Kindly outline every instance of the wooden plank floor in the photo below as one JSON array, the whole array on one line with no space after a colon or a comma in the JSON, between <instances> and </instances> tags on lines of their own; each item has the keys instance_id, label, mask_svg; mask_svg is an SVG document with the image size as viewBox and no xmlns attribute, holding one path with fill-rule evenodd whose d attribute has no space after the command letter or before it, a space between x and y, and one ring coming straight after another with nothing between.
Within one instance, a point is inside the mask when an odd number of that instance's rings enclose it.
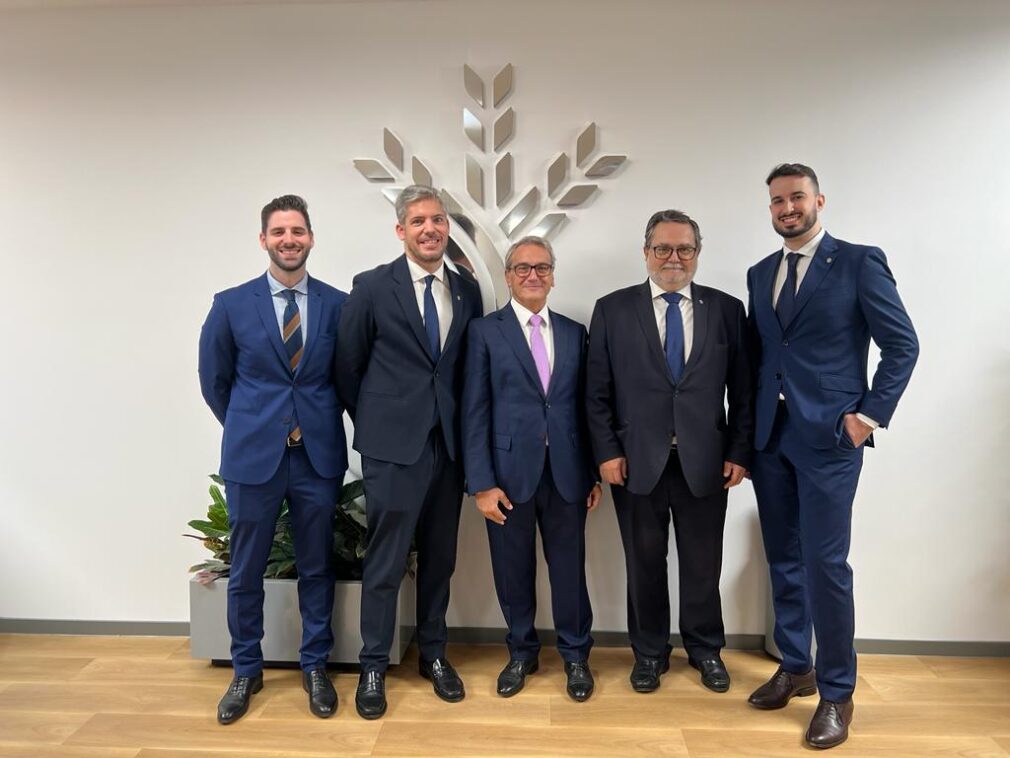
<instances>
[{"instance_id":1,"label":"wooden plank floor","mask_svg":"<svg viewBox=\"0 0 1010 758\"><path fill-rule=\"evenodd\" d=\"M293 756L677 756L687 758L812 755L801 742L817 698L799 699L782 711L760 712L746 706L746 695L773 672L776 664L759 652L725 651L724 656L733 678L732 690L723 696L706 691L679 650L659 691L645 695L634 693L626 681L632 658L627 649L598 648L591 658L598 689L588 703L574 703L565 695L563 668L554 650L542 652L540 672L530 677L524 692L508 700L494 695L496 675L505 661L504 646L453 646L449 655L465 680L468 696L459 704L443 704L416 673L416 651L387 676L389 711L383 720L368 722L357 717L353 705L356 673L334 674L341 705L335 718L322 721L309 714L298 670L268 669L263 691L255 697L248 716L224 728L215 722L215 705L230 680L231 670L192 660L183 638L0 635L0 755L4 758L289 758ZM849 741L830 755L909 757L957 756L977 758L1010 756L1010 659L951 658L861 655L855 720Z\"/></svg>"}]
</instances>

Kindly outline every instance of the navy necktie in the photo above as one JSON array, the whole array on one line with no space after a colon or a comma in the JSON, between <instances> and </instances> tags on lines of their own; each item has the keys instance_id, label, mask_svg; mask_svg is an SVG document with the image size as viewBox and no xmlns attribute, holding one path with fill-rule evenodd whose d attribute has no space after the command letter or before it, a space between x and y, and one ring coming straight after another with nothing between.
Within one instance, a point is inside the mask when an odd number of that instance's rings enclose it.
<instances>
[{"instance_id":1,"label":"navy necktie","mask_svg":"<svg viewBox=\"0 0 1010 758\"><path fill-rule=\"evenodd\" d=\"M440 355L440 333L438 315L432 291L432 284L436 277L432 274L425 276L425 284L423 318L429 344L429 351L433 361L438 362Z\"/></svg>"},{"instance_id":2,"label":"navy necktie","mask_svg":"<svg viewBox=\"0 0 1010 758\"><path fill-rule=\"evenodd\" d=\"M682 295L678 293L665 293L661 296L668 304L665 317L666 332L665 351L667 363L674 382L678 382L683 372L684 366L684 331L682 318L679 306Z\"/></svg>"},{"instance_id":3,"label":"navy necktie","mask_svg":"<svg viewBox=\"0 0 1010 758\"><path fill-rule=\"evenodd\" d=\"M295 297L295 291L291 289L285 289L280 293L286 298L287 302L283 316L283 323L282 336L289 361L289 370L294 374L300 362L303 352L303 343L300 312ZM289 440L293 443L300 442L302 434L297 419L293 411L289 431Z\"/></svg>"},{"instance_id":4,"label":"navy necktie","mask_svg":"<svg viewBox=\"0 0 1010 758\"><path fill-rule=\"evenodd\" d=\"M781 326L785 328L792 318L795 308L797 284L797 264L800 257L798 253L791 252L786 255L787 269L787 274L776 305L776 312Z\"/></svg>"}]
</instances>

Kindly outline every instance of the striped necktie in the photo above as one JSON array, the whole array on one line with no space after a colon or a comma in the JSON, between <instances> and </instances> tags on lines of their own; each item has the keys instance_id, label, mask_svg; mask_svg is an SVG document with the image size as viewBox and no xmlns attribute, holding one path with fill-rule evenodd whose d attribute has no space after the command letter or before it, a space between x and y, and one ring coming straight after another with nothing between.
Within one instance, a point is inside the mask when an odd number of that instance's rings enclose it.
<instances>
[{"instance_id":1,"label":"striped necktie","mask_svg":"<svg viewBox=\"0 0 1010 758\"><path fill-rule=\"evenodd\" d=\"M289 362L289 369L293 375L296 371L303 354L303 342L301 324L301 315L295 297L295 290L287 289L281 292L287 301L283 317L283 324L282 336ZM291 428L288 437L290 443L300 443L302 434L295 413L292 414Z\"/></svg>"}]
</instances>

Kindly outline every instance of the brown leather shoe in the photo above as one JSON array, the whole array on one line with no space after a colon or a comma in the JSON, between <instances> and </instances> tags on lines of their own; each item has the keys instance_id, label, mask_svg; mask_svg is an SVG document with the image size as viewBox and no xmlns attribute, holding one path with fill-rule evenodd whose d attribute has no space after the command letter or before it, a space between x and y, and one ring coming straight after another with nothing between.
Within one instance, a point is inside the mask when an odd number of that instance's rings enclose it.
<instances>
[{"instance_id":1,"label":"brown leather shoe","mask_svg":"<svg viewBox=\"0 0 1010 758\"><path fill-rule=\"evenodd\" d=\"M804 738L810 747L825 749L833 747L845 742L848 736L848 727L852 720L854 707L851 699L845 702L839 703L821 699Z\"/></svg>"},{"instance_id":2,"label":"brown leather shoe","mask_svg":"<svg viewBox=\"0 0 1010 758\"><path fill-rule=\"evenodd\" d=\"M815 674L813 669L804 674L794 674L783 670L780 666L772 677L752 693L748 699L749 704L756 708L769 710L783 708L795 696L803 697L815 694L816 690L816 683Z\"/></svg>"}]
</instances>

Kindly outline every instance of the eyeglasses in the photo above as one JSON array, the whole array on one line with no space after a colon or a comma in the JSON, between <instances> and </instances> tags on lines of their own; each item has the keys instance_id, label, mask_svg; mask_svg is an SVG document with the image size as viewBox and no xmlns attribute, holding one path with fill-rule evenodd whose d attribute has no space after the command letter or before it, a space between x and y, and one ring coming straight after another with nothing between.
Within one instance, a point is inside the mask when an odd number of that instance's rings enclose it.
<instances>
[{"instance_id":1,"label":"eyeglasses","mask_svg":"<svg viewBox=\"0 0 1010 758\"><path fill-rule=\"evenodd\" d=\"M513 271L519 278L527 278L534 269L539 277L545 277L552 273L554 269L554 265L549 263L542 263L534 265L523 263L512 265L509 270Z\"/></svg>"},{"instance_id":2,"label":"eyeglasses","mask_svg":"<svg viewBox=\"0 0 1010 758\"><path fill-rule=\"evenodd\" d=\"M683 245L675 247L660 244L650 248L655 257L660 260L664 260L669 259L675 251L678 258L683 261L688 261L693 259L697 253L697 248L693 246Z\"/></svg>"}]
</instances>

